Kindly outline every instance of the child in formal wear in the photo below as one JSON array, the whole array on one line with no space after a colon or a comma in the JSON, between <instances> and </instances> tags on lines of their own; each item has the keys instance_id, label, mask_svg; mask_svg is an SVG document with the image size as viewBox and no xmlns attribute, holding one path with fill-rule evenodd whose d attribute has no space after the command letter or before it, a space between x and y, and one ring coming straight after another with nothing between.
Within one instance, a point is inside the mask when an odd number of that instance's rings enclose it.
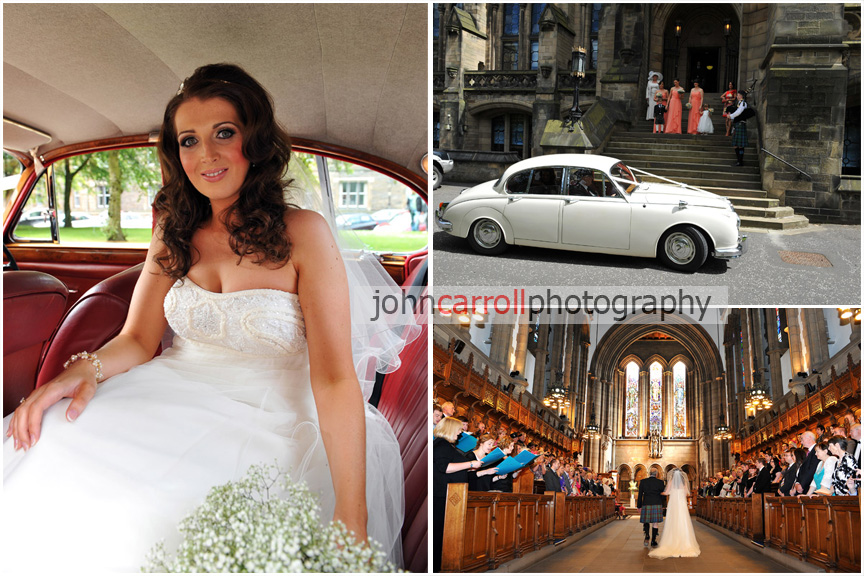
<instances>
[{"instance_id":1,"label":"child in formal wear","mask_svg":"<svg viewBox=\"0 0 864 576\"><path fill-rule=\"evenodd\" d=\"M703 104L702 109L701 117L697 126L697 132L700 134L713 134L714 131L713 122L711 118L711 111L708 106Z\"/></svg>"}]
</instances>

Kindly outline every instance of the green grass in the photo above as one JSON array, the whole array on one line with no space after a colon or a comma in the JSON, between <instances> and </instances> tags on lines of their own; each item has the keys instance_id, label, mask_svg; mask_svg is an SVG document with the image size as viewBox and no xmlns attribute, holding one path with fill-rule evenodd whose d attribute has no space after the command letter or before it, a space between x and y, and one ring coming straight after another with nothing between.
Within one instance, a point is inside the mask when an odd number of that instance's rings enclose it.
<instances>
[{"instance_id":1,"label":"green grass","mask_svg":"<svg viewBox=\"0 0 864 576\"><path fill-rule=\"evenodd\" d=\"M428 239L427 232L402 232L394 234L388 234L376 233L372 231L354 231L357 235L366 245L367 249L374 251L399 253L406 252L410 253L415 252L424 248L428 245Z\"/></svg>"},{"instance_id":2,"label":"green grass","mask_svg":"<svg viewBox=\"0 0 864 576\"><path fill-rule=\"evenodd\" d=\"M61 228L59 232L60 240L68 242L105 242L106 238L104 233L100 227L92 228ZM18 238L27 239L51 240L50 228L37 228L30 226L17 226L13 234ZM128 242L134 242L149 243L151 236L151 229L123 229L123 231Z\"/></svg>"}]
</instances>

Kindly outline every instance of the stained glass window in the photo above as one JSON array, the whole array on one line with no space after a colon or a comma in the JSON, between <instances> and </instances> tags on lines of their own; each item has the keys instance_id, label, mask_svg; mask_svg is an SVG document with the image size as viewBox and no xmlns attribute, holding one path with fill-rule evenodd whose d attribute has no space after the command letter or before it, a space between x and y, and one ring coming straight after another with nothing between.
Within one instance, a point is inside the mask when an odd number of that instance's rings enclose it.
<instances>
[{"instance_id":1,"label":"stained glass window","mask_svg":"<svg viewBox=\"0 0 864 576\"><path fill-rule=\"evenodd\" d=\"M661 431L662 427L662 368L660 364L656 362L650 366L649 408L649 431Z\"/></svg>"},{"instance_id":2,"label":"stained glass window","mask_svg":"<svg viewBox=\"0 0 864 576\"><path fill-rule=\"evenodd\" d=\"M779 311L779 308L775 308L775 309L777 328L778 341L781 343L783 342L782 329Z\"/></svg>"},{"instance_id":3,"label":"stained glass window","mask_svg":"<svg viewBox=\"0 0 864 576\"><path fill-rule=\"evenodd\" d=\"M624 436L628 437L638 437L639 409L639 369L635 362L631 362L627 365L626 372L626 383L625 424Z\"/></svg>"},{"instance_id":4,"label":"stained glass window","mask_svg":"<svg viewBox=\"0 0 864 576\"><path fill-rule=\"evenodd\" d=\"M542 13L546 6L546 3L539 3L535 4L532 4L531 13L531 34L535 35L539 34L539 23Z\"/></svg>"},{"instance_id":5,"label":"stained glass window","mask_svg":"<svg viewBox=\"0 0 864 576\"><path fill-rule=\"evenodd\" d=\"M686 366L681 362L677 362L673 368L673 391L674 401L673 434L674 437L686 437L686 393L685 386Z\"/></svg>"},{"instance_id":6,"label":"stained glass window","mask_svg":"<svg viewBox=\"0 0 864 576\"><path fill-rule=\"evenodd\" d=\"M740 347L740 354L742 377L742 389L746 388L745 372L744 361L744 353L743 334L743 330L739 331Z\"/></svg>"}]
</instances>

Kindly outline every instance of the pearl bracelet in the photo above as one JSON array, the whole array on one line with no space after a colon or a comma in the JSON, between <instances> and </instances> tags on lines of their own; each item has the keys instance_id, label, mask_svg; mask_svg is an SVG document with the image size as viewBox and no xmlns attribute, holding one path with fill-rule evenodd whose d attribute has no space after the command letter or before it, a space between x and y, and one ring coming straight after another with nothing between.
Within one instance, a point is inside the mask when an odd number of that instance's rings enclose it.
<instances>
[{"instance_id":1,"label":"pearl bracelet","mask_svg":"<svg viewBox=\"0 0 864 576\"><path fill-rule=\"evenodd\" d=\"M84 359L90 362L95 368L97 382L103 379L102 367L102 363L95 354L88 353L87 350L73 355L66 361L63 366L66 369L75 362L80 359Z\"/></svg>"}]
</instances>

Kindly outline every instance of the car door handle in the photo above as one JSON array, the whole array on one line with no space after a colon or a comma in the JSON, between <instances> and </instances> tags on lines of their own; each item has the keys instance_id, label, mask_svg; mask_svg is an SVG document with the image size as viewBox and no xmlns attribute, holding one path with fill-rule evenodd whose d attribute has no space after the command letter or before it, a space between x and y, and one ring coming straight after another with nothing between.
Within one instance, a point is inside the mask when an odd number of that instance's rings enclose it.
<instances>
[{"instance_id":1,"label":"car door handle","mask_svg":"<svg viewBox=\"0 0 864 576\"><path fill-rule=\"evenodd\" d=\"M565 200L565 205L569 205L575 203L576 203L580 200L578 199L572 198L568 198L566 199Z\"/></svg>"},{"instance_id":2,"label":"car door handle","mask_svg":"<svg viewBox=\"0 0 864 576\"><path fill-rule=\"evenodd\" d=\"M521 197L508 197L508 203L511 203L516 202L522 199Z\"/></svg>"}]
</instances>

